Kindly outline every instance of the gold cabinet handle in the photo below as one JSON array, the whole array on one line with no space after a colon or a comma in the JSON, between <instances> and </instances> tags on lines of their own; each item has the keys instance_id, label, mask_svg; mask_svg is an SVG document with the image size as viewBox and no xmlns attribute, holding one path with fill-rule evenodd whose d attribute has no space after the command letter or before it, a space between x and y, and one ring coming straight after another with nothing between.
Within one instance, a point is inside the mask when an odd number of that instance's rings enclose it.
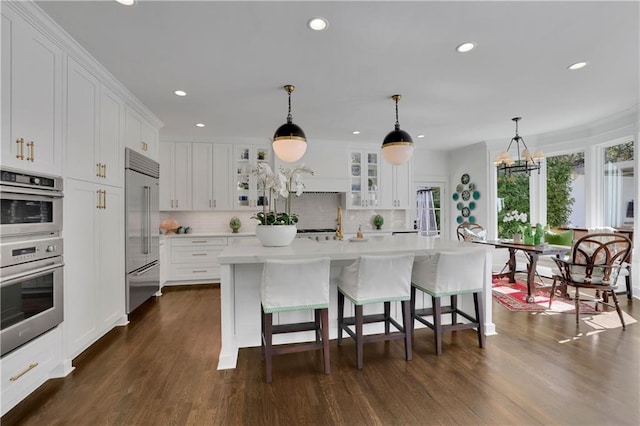
<instances>
[{"instance_id":1,"label":"gold cabinet handle","mask_svg":"<svg viewBox=\"0 0 640 426\"><path fill-rule=\"evenodd\" d=\"M24 160L24 139L22 138L20 138L16 140L16 144L18 145L18 152L16 156L17 159Z\"/></svg>"},{"instance_id":2,"label":"gold cabinet handle","mask_svg":"<svg viewBox=\"0 0 640 426\"><path fill-rule=\"evenodd\" d=\"M101 208L101 190L98 190L96 191L97 195L97 203L96 208L99 209Z\"/></svg>"},{"instance_id":3,"label":"gold cabinet handle","mask_svg":"<svg viewBox=\"0 0 640 426\"><path fill-rule=\"evenodd\" d=\"M175 207L178 208L179 207L178 200L175 200Z\"/></svg>"},{"instance_id":4,"label":"gold cabinet handle","mask_svg":"<svg viewBox=\"0 0 640 426\"><path fill-rule=\"evenodd\" d=\"M35 143L32 141L26 144L29 149L30 149L30 156L27 157L27 160L33 162L35 157Z\"/></svg>"},{"instance_id":5,"label":"gold cabinet handle","mask_svg":"<svg viewBox=\"0 0 640 426\"><path fill-rule=\"evenodd\" d=\"M102 190L103 200L102 205L102 209L106 209L107 208L106 199L106 190Z\"/></svg>"},{"instance_id":6,"label":"gold cabinet handle","mask_svg":"<svg viewBox=\"0 0 640 426\"><path fill-rule=\"evenodd\" d=\"M213 207L216 208L217 207L216 202L216 200L213 200Z\"/></svg>"},{"instance_id":7,"label":"gold cabinet handle","mask_svg":"<svg viewBox=\"0 0 640 426\"><path fill-rule=\"evenodd\" d=\"M148 149L148 144L146 142L142 141L141 143L141 147L143 151L147 151Z\"/></svg>"},{"instance_id":8,"label":"gold cabinet handle","mask_svg":"<svg viewBox=\"0 0 640 426\"><path fill-rule=\"evenodd\" d=\"M101 174L101 163L97 163L96 166L97 167L97 171L96 176L98 177L102 177Z\"/></svg>"},{"instance_id":9,"label":"gold cabinet handle","mask_svg":"<svg viewBox=\"0 0 640 426\"><path fill-rule=\"evenodd\" d=\"M16 381L22 377L24 375L30 371L38 366L39 365L37 362L31 364L24 370L18 374L14 376L10 377L10 381Z\"/></svg>"},{"instance_id":10,"label":"gold cabinet handle","mask_svg":"<svg viewBox=\"0 0 640 426\"><path fill-rule=\"evenodd\" d=\"M172 199L171 201L170 199L170 207L173 208L173 204L174 204Z\"/></svg>"},{"instance_id":11,"label":"gold cabinet handle","mask_svg":"<svg viewBox=\"0 0 640 426\"><path fill-rule=\"evenodd\" d=\"M107 166L106 164L102 164L102 177L104 178L108 177L106 175L106 170Z\"/></svg>"}]
</instances>

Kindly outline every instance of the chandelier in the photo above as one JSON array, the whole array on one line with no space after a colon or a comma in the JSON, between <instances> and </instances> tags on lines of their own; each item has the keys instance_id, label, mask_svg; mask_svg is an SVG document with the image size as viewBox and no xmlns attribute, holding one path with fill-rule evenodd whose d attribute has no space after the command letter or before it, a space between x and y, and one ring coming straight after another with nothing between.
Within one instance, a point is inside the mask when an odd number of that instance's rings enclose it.
<instances>
[{"instance_id":1,"label":"chandelier","mask_svg":"<svg viewBox=\"0 0 640 426\"><path fill-rule=\"evenodd\" d=\"M529 150L523 138L518 135L518 123L523 117L515 117L511 120L515 122L516 131L515 135L511 140L506 150L496 157L493 162L497 168L498 172L502 171L504 175L521 172L526 172L530 174L532 170L538 170L538 174L540 173L541 163L544 158L544 154L539 150L532 154ZM515 141L517 156L515 160L510 156L509 151ZM520 144L522 144L524 150L521 152Z\"/></svg>"}]
</instances>

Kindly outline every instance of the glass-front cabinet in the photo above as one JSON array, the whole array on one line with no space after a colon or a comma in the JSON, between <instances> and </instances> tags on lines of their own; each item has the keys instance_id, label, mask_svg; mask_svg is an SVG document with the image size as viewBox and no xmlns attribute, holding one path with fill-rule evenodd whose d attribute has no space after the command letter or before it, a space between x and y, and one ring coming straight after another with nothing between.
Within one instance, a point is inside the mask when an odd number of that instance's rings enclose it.
<instances>
[{"instance_id":1,"label":"glass-front cabinet","mask_svg":"<svg viewBox=\"0 0 640 426\"><path fill-rule=\"evenodd\" d=\"M234 201L234 209L254 209L258 207L262 207L266 200L264 196L263 189L259 187L257 178L252 172L259 163L266 163L272 166L270 159L270 152L265 146L259 145L239 145L234 147L234 167L233 172L235 177L234 182L234 190L235 194Z\"/></svg>"},{"instance_id":2,"label":"glass-front cabinet","mask_svg":"<svg viewBox=\"0 0 640 426\"><path fill-rule=\"evenodd\" d=\"M350 151L349 171L350 181L350 186L347 198L346 207L351 209L374 208L379 206L379 176L380 150L359 150L355 151Z\"/></svg>"}]
</instances>

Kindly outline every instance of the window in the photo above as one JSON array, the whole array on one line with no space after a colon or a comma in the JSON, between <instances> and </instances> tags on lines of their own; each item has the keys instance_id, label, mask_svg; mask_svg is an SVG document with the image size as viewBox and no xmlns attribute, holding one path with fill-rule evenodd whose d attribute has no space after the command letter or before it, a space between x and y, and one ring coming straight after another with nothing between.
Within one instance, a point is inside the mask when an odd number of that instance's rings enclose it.
<instances>
[{"instance_id":1,"label":"window","mask_svg":"<svg viewBox=\"0 0 640 426\"><path fill-rule=\"evenodd\" d=\"M505 176L499 175L497 179L497 191L498 201L497 205L498 213L498 238L512 238L511 232L507 228L504 221L504 216L516 210L520 213L526 213L528 219L530 216L530 198L529 194L530 182L528 173L520 172L522 173L513 173Z\"/></svg>"},{"instance_id":2,"label":"window","mask_svg":"<svg viewBox=\"0 0 640 426\"><path fill-rule=\"evenodd\" d=\"M417 191L417 221L416 225L421 235L435 236L440 235L441 223L441 195L439 187L419 187Z\"/></svg>"},{"instance_id":3,"label":"window","mask_svg":"<svg viewBox=\"0 0 640 426\"><path fill-rule=\"evenodd\" d=\"M617 227L633 225L634 219L634 204L635 200L634 193L634 145L633 140L603 148L603 157L604 161L603 176L603 192L604 224L602 225Z\"/></svg>"},{"instance_id":4,"label":"window","mask_svg":"<svg viewBox=\"0 0 640 426\"><path fill-rule=\"evenodd\" d=\"M547 175L546 180L547 192L547 224L552 227L568 226L579 227L585 227L586 222L585 217L586 208L585 197L584 152L547 157L546 161Z\"/></svg>"}]
</instances>

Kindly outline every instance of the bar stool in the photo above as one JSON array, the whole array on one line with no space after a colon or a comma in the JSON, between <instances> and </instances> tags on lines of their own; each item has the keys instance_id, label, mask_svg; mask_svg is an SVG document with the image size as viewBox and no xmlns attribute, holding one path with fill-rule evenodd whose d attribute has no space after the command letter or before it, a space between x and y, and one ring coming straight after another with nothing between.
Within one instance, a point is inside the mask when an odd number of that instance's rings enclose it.
<instances>
[{"instance_id":1,"label":"bar stool","mask_svg":"<svg viewBox=\"0 0 640 426\"><path fill-rule=\"evenodd\" d=\"M265 356L266 372L266 383L272 383L272 355L323 349L324 373L330 374L328 316L330 275L330 260L327 256L322 258L287 260L266 260L264 264L261 285L262 348ZM273 314L278 313L305 310L314 310L314 321L273 325ZM272 345L273 335L301 331L315 331L315 342Z\"/></svg>"},{"instance_id":2,"label":"bar stool","mask_svg":"<svg viewBox=\"0 0 640 426\"><path fill-rule=\"evenodd\" d=\"M356 341L356 356L358 369L363 369L363 343L388 340L405 339L405 360L412 360L411 338L410 293L411 274L414 258L414 254L390 255L389 256L369 255L360 256L358 260L343 268L340 275L338 285L338 345L342 345L342 334L343 330ZM365 336L363 332L363 324L379 322L385 322L385 333ZM401 301L403 316L403 325L398 324L391 316L390 301ZM363 306L368 304L384 302L384 314L363 315ZM344 308L345 296L353 303L355 311L355 317L344 318ZM390 323L401 332L390 334ZM349 327L355 325L355 332Z\"/></svg>"},{"instance_id":3,"label":"bar stool","mask_svg":"<svg viewBox=\"0 0 640 426\"><path fill-rule=\"evenodd\" d=\"M484 348L484 319L482 299L485 261L485 253L483 249L467 248L454 251L439 252L422 261L415 262L412 274L411 299L411 317L435 331L436 352L439 356L442 352L442 333L446 332L472 328L477 328L479 347ZM475 318L458 308L458 294L473 293L475 312ZM416 289L429 294L432 300L432 308L428 308L416 310ZM442 325L442 314L451 314L451 324ZM450 306L441 306L441 297L450 296ZM467 319L470 323L457 323L457 314ZM433 322L429 322L424 317L433 316ZM412 320L412 329L414 324Z\"/></svg>"}]
</instances>

